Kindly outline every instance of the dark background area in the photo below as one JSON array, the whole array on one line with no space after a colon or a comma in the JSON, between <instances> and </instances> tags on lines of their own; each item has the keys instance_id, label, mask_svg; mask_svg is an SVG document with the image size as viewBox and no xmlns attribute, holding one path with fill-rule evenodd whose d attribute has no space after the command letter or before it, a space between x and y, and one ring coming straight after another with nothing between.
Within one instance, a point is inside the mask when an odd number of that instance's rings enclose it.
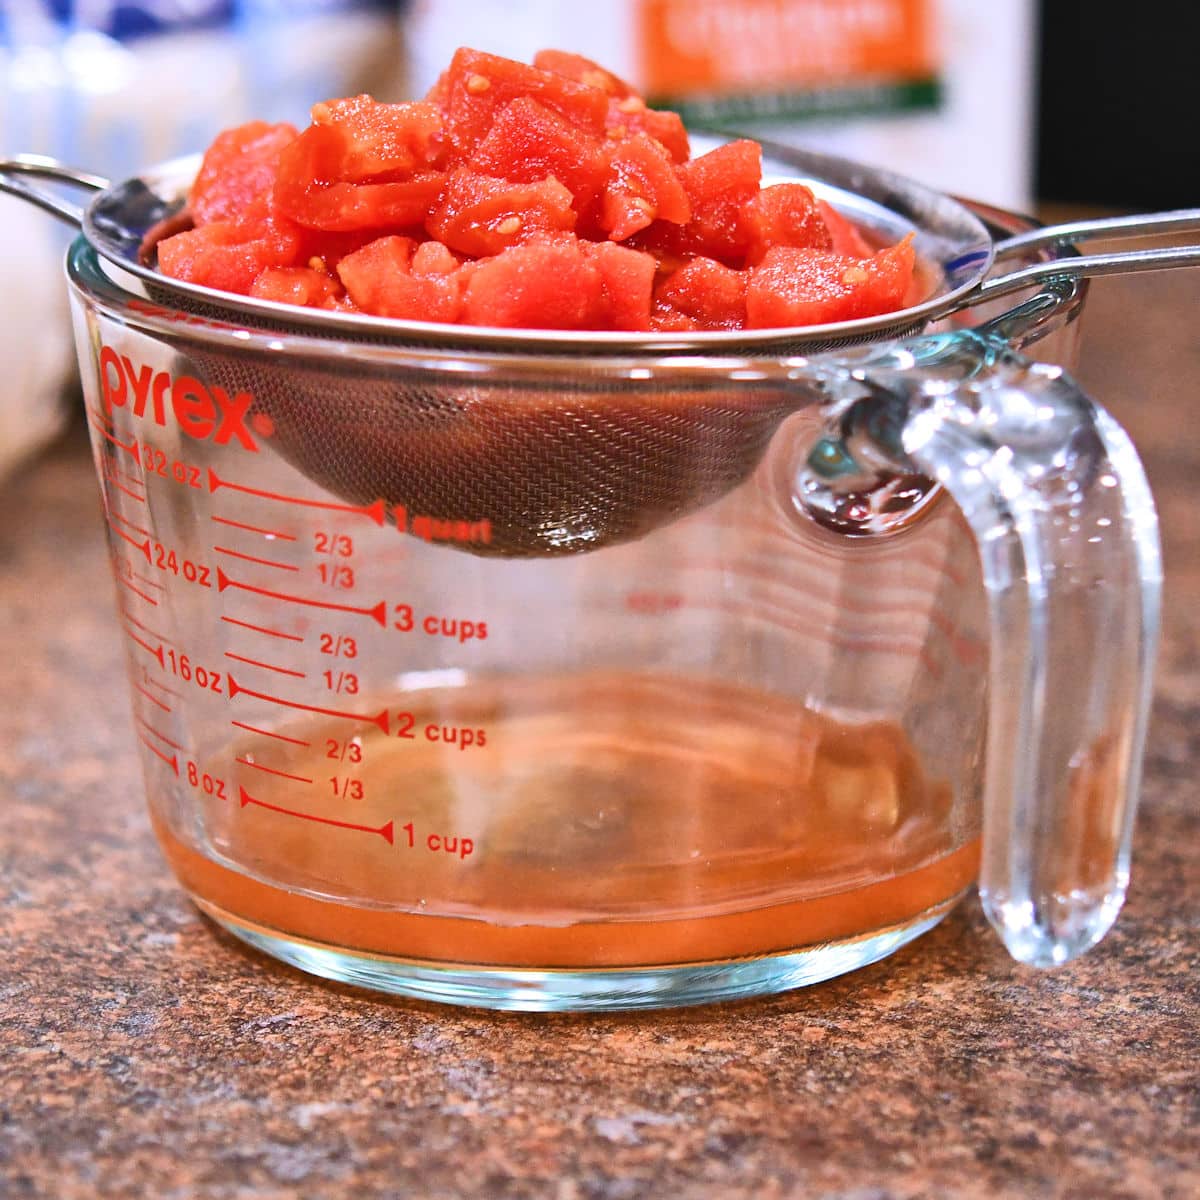
<instances>
[{"instance_id":1,"label":"dark background area","mask_svg":"<svg viewBox=\"0 0 1200 1200\"><path fill-rule=\"evenodd\" d=\"M1200 68L1196 60L1200 43L1200 8L1180 0L1149 0L1121 5L1083 0L1041 0L1040 95L1035 193L1040 200L1147 209L1200 205Z\"/></svg>"}]
</instances>

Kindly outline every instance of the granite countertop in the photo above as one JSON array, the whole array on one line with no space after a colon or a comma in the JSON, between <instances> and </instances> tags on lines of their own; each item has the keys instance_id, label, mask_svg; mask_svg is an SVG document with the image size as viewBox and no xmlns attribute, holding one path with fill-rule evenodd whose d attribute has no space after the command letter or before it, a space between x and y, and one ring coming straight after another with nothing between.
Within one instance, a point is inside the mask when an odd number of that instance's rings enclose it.
<instances>
[{"instance_id":1,"label":"granite countertop","mask_svg":"<svg viewBox=\"0 0 1200 1200\"><path fill-rule=\"evenodd\" d=\"M1200 1194L1200 938L1196 935L1200 848L1194 784L1200 769L1200 532L1193 493L1200 475L1195 400L1200 391L1200 273L1101 281L1094 289L1080 375L1132 431L1147 461L1164 520L1168 575L1166 624L1130 900L1113 934L1089 957L1050 974L1009 962L971 898L940 927L885 962L824 985L768 1000L647 1015L497 1015L386 999L311 979L250 952L205 922L182 896L157 851L144 812L96 495L81 431L0 490L0 742L7 750L0 772L0 1196L13 1197L279 1198L340 1196L547 1197L558 1200L671 1196L893 1200L920 1197L1189 1197Z\"/></svg>"}]
</instances>

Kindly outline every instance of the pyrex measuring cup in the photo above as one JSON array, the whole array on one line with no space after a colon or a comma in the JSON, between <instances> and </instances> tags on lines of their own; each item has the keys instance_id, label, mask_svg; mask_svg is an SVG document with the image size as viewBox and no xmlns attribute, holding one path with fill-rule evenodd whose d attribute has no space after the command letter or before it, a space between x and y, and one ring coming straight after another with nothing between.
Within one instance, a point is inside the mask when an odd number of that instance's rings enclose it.
<instances>
[{"instance_id":1,"label":"pyrex measuring cup","mask_svg":"<svg viewBox=\"0 0 1200 1200\"><path fill-rule=\"evenodd\" d=\"M1067 960L1104 936L1122 902L1157 616L1158 558L1153 506L1129 440L1054 368L1033 367L1012 352L1036 343L1039 358L1068 357L1082 285L1055 279L982 327L815 358L537 353L364 343L247 325L166 305L78 240L67 258L77 337L153 821L170 863L202 909L248 942L318 974L427 998L515 1008L640 1007L751 995L813 982L880 958L937 923L979 875L987 914L1016 957L1042 965ZM748 438L743 471L594 549L570 522L518 547L521 506L496 486L495 442L472 441L480 415L517 412L513 445L562 446L563 509L585 496L588 515L645 510L658 468L703 480ZM462 486L464 454L481 481L451 512L397 497L373 466L442 447L444 475ZM611 417L618 443L639 403L664 450L611 477L583 468L597 419ZM542 437L551 418L578 436ZM347 468L347 445L368 455Z\"/></svg>"}]
</instances>

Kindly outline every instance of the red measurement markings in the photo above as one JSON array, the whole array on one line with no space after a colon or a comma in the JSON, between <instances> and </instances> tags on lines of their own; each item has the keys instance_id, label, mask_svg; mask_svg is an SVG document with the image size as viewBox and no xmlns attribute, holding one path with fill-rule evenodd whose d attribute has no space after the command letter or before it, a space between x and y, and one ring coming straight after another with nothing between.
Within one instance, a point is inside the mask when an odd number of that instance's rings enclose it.
<instances>
[{"instance_id":1,"label":"red measurement markings","mask_svg":"<svg viewBox=\"0 0 1200 1200\"><path fill-rule=\"evenodd\" d=\"M140 685L135 682L133 685L134 689L159 708L164 711L169 713L173 710L164 702Z\"/></svg>"},{"instance_id":2,"label":"red measurement markings","mask_svg":"<svg viewBox=\"0 0 1200 1200\"><path fill-rule=\"evenodd\" d=\"M281 531L237 521L216 515L212 515L210 519L215 522L229 527L260 534L272 538L293 542L297 540L297 536Z\"/></svg>"},{"instance_id":3,"label":"red measurement markings","mask_svg":"<svg viewBox=\"0 0 1200 1200\"><path fill-rule=\"evenodd\" d=\"M232 660L297 678L306 678L306 673L285 668L261 661L256 660L226 651L224 656Z\"/></svg>"},{"instance_id":4,"label":"red measurement markings","mask_svg":"<svg viewBox=\"0 0 1200 1200\"><path fill-rule=\"evenodd\" d=\"M143 683L159 690L166 694L179 699L183 699L183 694L167 685L156 678L149 675L147 671L143 668L142 679Z\"/></svg>"},{"instance_id":5,"label":"red measurement markings","mask_svg":"<svg viewBox=\"0 0 1200 1200\"><path fill-rule=\"evenodd\" d=\"M234 761L275 776L307 784L311 784L313 780L307 777L303 777L266 766L244 757L239 757Z\"/></svg>"},{"instance_id":6,"label":"red measurement markings","mask_svg":"<svg viewBox=\"0 0 1200 1200\"><path fill-rule=\"evenodd\" d=\"M385 709L375 715L347 712L343 710L335 710L288 700L284 698L256 691L239 684L229 674L227 678L230 698L240 693L290 708L371 724L377 725L386 736L389 732L389 712Z\"/></svg>"},{"instance_id":7,"label":"red measurement markings","mask_svg":"<svg viewBox=\"0 0 1200 1200\"><path fill-rule=\"evenodd\" d=\"M278 638L301 643L305 640L303 636L284 632L257 625L227 616L222 616L220 620L227 623Z\"/></svg>"},{"instance_id":8,"label":"red measurement markings","mask_svg":"<svg viewBox=\"0 0 1200 1200\"><path fill-rule=\"evenodd\" d=\"M135 713L135 720L149 732L173 749L182 751L184 747L164 734L146 721L140 716Z\"/></svg>"},{"instance_id":9,"label":"red measurement markings","mask_svg":"<svg viewBox=\"0 0 1200 1200\"><path fill-rule=\"evenodd\" d=\"M137 533L146 537L150 537L150 531L133 523L121 514L115 511L110 511L107 515L112 519L116 521Z\"/></svg>"},{"instance_id":10,"label":"red measurement markings","mask_svg":"<svg viewBox=\"0 0 1200 1200\"><path fill-rule=\"evenodd\" d=\"M214 551L240 560L288 571L297 572L301 569L298 566L247 554L230 548L214 545Z\"/></svg>"},{"instance_id":11,"label":"red measurement markings","mask_svg":"<svg viewBox=\"0 0 1200 1200\"><path fill-rule=\"evenodd\" d=\"M161 642L169 645L173 644L173 640L148 627L127 610L123 605L119 605L119 609L122 617L130 624L148 635L157 639Z\"/></svg>"},{"instance_id":12,"label":"red measurement markings","mask_svg":"<svg viewBox=\"0 0 1200 1200\"><path fill-rule=\"evenodd\" d=\"M133 459L140 467L141 463L137 440L128 443L122 442L112 433L102 421L96 418L89 412L89 423L111 443L130 454Z\"/></svg>"},{"instance_id":13,"label":"red measurement markings","mask_svg":"<svg viewBox=\"0 0 1200 1200\"><path fill-rule=\"evenodd\" d=\"M153 579L138 572L131 570L131 575L142 583L159 591L166 592L165 585Z\"/></svg>"},{"instance_id":14,"label":"red measurement markings","mask_svg":"<svg viewBox=\"0 0 1200 1200\"><path fill-rule=\"evenodd\" d=\"M346 829L379 835L390 845L394 845L394 822L390 820L382 827L375 827L347 822L288 809L256 799L245 790L244 786L239 786L240 801L243 808L252 805L285 815Z\"/></svg>"},{"instance_id":15,"label":"red measurement markings","mask_svg":"<svg viewBox=\"0 0 1200 1200\"><path fill-rule=\"evenodd\" d=\"M387 604L383 601L372 607L352 606L285 593L281 593L253 586L230 578L218 567L217 571L218 583L218 590L222 592L231 587L281 601L371 617L382 627L387 626Z\"/></svg>"},{"instance_id":16,"label":"red measurement markings","mask_svg":"<svg viewBox=\"0 0 1200 1200\"><path fill-rule=\"evenodd\" d=\"M173 773L177 776L179 775L178 760L176 755L172 754L169 757L152 742L139 731L137 735L140 741L158 757L172 769Z\"/></svg>"},{"instance_id":17,"label":"red measurement markings","mask_svg":"<svg viewBox=\"0 0 1200 1200\"><path fill-rule=\"evenodd\" d=\"M165 668L165 662L163 648L161 644L156 647L152 646L147 642L128 629L123 629L123 631L129 639L137 645L145 650L158 661L160 668Z\"/></svg>"},{"instance_id":18,"label":"red measurement markings","mask_svg":"<svg viewBox=\"0 0 1200 1200\"><path fill-rule=\"evenodd\" d=\"M231 725L250 732L303 747L309 747L312 743L306 740L259 728L246 723L234 720Z\"/></svg>"},{"instance_id":19,"label":"red measurement markings","mask_svg":"<svg viewBox=\"0 0 1200 1200\"><path fill-rule=\"evenodd\" d=\"M124 574L117 572L116 577L118 581L151 605L157 607L158 600L136 587L128 577Z\"/></svg>"},{"instance_id":20,"label":"red measurement markings","mask_svg":"<svg viewBox=\"0 0 1200 1200\"><path fill-rule=\"evenodd\" d=\"M114 534L136 549L145 556L147 563L151 562L150 543L149 537L140 542L115 524L114 519L115 514L111 513L106 507L105 516L110 529Z\"/></svg>"},{"instance_id":21,"label":"red measurement markings","mask_svg":"<svg viewBox=\"0 0 1200 1200\"><path fill-rule=\"evenodd\" d=\"M215 492L222 487L253 496L298 506L358 514L365 516L377 525L382 527L385 521L385 502L380 498L370 505L362 506L290 496L251 487L220 478L213 469L209 467L208 474L209 491Z\"/></svg>"},{"instance_id":22,"label":"red measurement markings","mask_svg":"<svg viewBox=\"0 0 1200 1200\"><path fill-rule=\"evenodd\" d=\"M142 504L146 504L146 499L144 494L133 490L122 483L108 470L104 470L103 473L105 480L114 487L135 501Z\"/></svg>"}]
</instances>

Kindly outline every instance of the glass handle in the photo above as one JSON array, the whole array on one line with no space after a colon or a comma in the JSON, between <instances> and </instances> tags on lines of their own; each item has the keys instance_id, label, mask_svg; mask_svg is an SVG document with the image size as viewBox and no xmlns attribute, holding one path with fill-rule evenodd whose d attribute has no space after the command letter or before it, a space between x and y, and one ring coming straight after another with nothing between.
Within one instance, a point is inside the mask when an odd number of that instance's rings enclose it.
<instances>
[{"instance_id":1,"label":"glass handle","mask_svg":"<svg viewBox=\"0 0 1200 1200\"><path fill-rule=\"evenodd\" d=\"M1129 437L1060 368L1027 361L994 336L965 331L922 337L846 359L824 377L839 448L868 474L887 461L893 474L917 471L942 485L959 505L978 543L992 629L980 895L988 917L1015 959L1038 966L1062 963L1090 948L1107 932L1123 904L1159 622L1161 567L1156 514L1145 475Z\"/></svg>"}]
</instances>

